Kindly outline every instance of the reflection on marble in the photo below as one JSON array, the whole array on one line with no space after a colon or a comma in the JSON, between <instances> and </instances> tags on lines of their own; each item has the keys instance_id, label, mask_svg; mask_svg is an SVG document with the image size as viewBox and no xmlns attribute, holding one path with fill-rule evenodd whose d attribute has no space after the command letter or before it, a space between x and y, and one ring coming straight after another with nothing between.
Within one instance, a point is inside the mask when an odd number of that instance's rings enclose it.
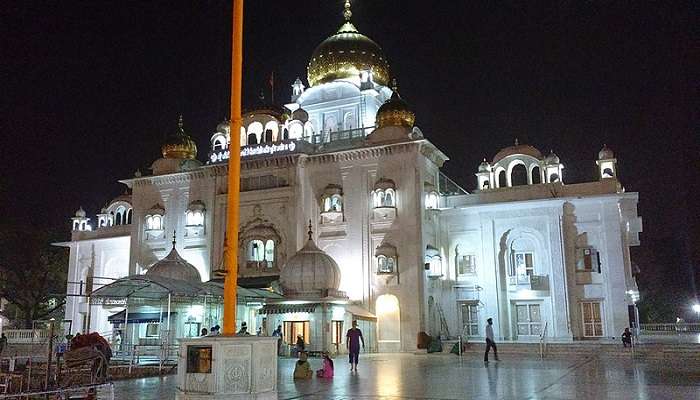
<instances>
[{"instance_id":1,"label":"reflection on marble","mask_svg":"<svg viewBox=\"0 0 700 400\"><path fill-rule=\"evenodd\" d=\"M369 355L362 354L358 373L351 373L344 356L335 360L336 376L332 380L316 379L295 382L292 377L295 359L279 359L278 396L279 400L294 399L315 400L366 399L401 400L410 399L639 399L700 399L700 364L683 361L637 361L629 359L603 359L599 358L546 360L522 357L485 364L474 355L461 361L457 356L443 355L383 354ZM115 399L167 400L175 398L176 376L115 382ZM320 368L320 359L310 359L314 368Z\"/></svg>"}]
</instances>

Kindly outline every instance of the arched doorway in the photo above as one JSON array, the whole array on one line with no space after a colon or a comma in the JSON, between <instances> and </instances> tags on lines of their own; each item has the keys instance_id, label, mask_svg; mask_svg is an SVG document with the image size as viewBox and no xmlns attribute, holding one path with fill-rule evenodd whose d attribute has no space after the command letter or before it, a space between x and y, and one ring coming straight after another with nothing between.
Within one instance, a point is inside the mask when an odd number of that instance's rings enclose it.
<instances>
[{"instance_id":1,"label":"arched doorway","mask_svg":"<svg viewBox=\"0 0 700 400\"><path fill-rule=\"evenodd\" d=\"M389 294L385 294L378 297L376 301L377 328L378 334L378 342L379 352L397 352L401 351L400 321L400 309L398 297Z\"/></svg>"}]
</instances>

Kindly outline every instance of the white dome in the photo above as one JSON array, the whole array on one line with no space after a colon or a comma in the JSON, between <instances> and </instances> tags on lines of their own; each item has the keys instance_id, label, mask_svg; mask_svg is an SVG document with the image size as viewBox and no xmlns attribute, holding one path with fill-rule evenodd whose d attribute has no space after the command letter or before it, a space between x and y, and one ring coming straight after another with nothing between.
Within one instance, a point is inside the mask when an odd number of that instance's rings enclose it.
<instances>
[{"instance_id":1,"label":"white dome","mask_svg":"<svg viewBox=\"0 0 700 400\"><path fill-rule=\"evenodd\" d=\"M341 274L340 269L334 259L317 247L313 240L309 239L304 247L286 262L280 274L280 283L286 296L293 297L346 297L338 289L340 284Z\"/></svg>"},{"instance_id":2,"label":"white dome","mask_svg":"<svg viewBox=\"0 0 700 400\"><path fill-rule=\"evenodd\" d=\"M489 162L485 161L487 160L485 158L482 163L479 166L478 171L481 172L490 172L490 170L491 166Z\"/></svg>"},{"instance_id":3,"label":"white dome","mask_svg":"<svg viewBox=\"0 0 700 400\"><path fill-rule=\"evenodd\" d=\"M86 213L84 209L81 207L75 212L75 216L81 218L82 218L86 217Z\"/></svg>"},{"instance_id":4,"label":"white dome","mask_svg":"<svg viewBox=\"0 0 700 400\"><path fill-rule=\"evenodd\" d=\"M601 150L600 150L598 154L598 158L599 160L612 159L614 158L614 154L612 150L606 145L605 144Z\"/></svg>"},{"instance_id":5,"label":"white dome","mask_svg":"<svg viewBox=\"0 0 700 400\"><path fill-rule=\"evenodd\" d=\"M171 279L180 280L195 283L201 282L201 276L196 267L189 263L178 254L173 243L173 248L167 256L153 264L147 271L145 275L148 276L159 276Z\"/></svg>"},{"instance_id":6,"label":"white dome","mask_svg":"<svg viewBox=\"0 0 700 400\"><path fill-rule=\"evenodd\" d=\"M560 164L560 160L559 157L552 151L554 150L550 150L550 152L544 160L546 165Z\"/></svg>"}]
</instances>

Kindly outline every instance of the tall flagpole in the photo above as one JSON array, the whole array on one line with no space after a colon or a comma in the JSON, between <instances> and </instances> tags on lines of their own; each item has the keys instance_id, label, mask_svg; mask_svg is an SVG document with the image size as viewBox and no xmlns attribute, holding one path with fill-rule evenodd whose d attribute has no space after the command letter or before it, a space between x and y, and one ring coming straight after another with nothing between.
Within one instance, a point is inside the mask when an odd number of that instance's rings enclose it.
<instances>
[{"instance_id":1,"label":"tall flagpole","mask_svg":"<svg viewBox=\"0 0 700 400\"><path fill-rule=\"evenodd\" d=\"M225 253L225 263L226 273L224 283L224 304L223 335L234 335L236 330L237 281L238 273L238 238L240 194L240 145L242 74L243 64L243 0L233 0L232 39L231 87L230 157L228 163L228 190L226 234L229 247Z\"/></svg>"}]
</instances>

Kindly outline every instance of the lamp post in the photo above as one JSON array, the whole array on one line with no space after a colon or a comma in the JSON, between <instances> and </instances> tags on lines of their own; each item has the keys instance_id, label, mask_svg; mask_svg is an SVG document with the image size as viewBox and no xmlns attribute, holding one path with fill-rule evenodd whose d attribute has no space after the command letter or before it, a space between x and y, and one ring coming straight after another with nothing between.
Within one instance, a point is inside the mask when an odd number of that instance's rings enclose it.
<instances>
[{"instance_id":1,"label":"lamp post","mask_svg":"<svg viewBox=\"0 0 700 400\"><path fill-rule=\"evenodd\" d=\"M243 44L243 0L233 0L231 87L230 157L228 163L228 186L226 236L230 245L225 255L225 263L226 273L224 281L224 298L223 335L232 335L236 333L237 281L238 271L238 238L240 194L240 145L241 107Z\"/></svg>"}]
</instances>

